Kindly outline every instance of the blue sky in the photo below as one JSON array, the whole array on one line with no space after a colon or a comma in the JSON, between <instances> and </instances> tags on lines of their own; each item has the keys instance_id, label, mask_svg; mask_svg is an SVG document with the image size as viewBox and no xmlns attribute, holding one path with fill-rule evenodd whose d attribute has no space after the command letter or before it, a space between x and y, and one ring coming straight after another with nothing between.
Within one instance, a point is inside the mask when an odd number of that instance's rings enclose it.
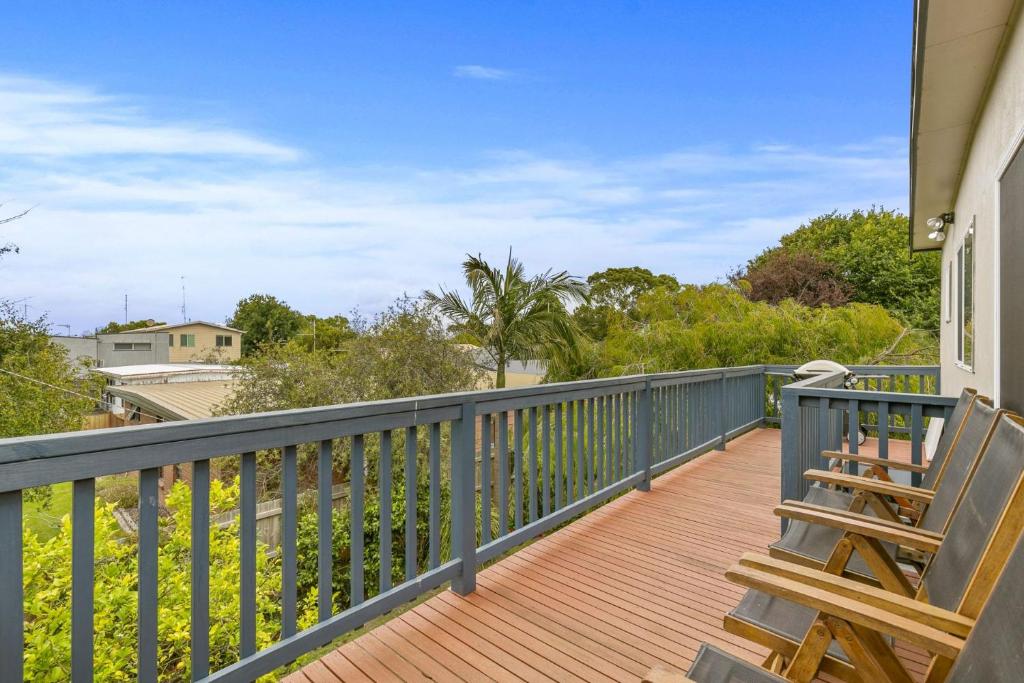
<instances>
[{"instance_id":1,"label":"blue sky","mask_svg":"<svg viewBox=\"0 0 1024 683\"><path fill-rule=\"evenodd\" d=\"M696 282L714 280L814 214L878 204L905 209L911 3L907 2L679 2L367 3L12 3L5 13L5 39L0 47L0 199L10 211L36 206L26 219L4 227L0 239L17 241L23 252L0 263L0 297L29 298L30 311L79 331L121 316L122 295L129 294L130 316L177 320L182 276L187 277L190 317L221 320L241 297L256 291L272 292L303 310L325 314L378 308L401 293L458 282L458 263L467 250L499 259L510 244L532 270L567 269L582 276L606 267L638 264Z\"/></svg>"}]
</instances>

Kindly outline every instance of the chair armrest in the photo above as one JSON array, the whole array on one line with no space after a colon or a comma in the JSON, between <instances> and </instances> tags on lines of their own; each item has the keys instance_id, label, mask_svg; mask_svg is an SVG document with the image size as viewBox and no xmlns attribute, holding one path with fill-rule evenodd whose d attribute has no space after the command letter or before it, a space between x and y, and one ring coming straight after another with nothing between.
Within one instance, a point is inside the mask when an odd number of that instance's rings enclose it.
<instances>
[{"instance_id":1,"label":"chair armrest","mask_svg":"<svg viewBox=\"0 0 1024 683\"><path fill-rule=\"evenodd\" d=\"M935 553L941 545L943 538L940 534L918 530L902 524L864 515L831 509L823 506L812 506L807 504L793 505L785 503L776 507L773 512L778 516L837 529L931 553Z\"/></svg>"},{"instance_id":2,"label":"chair armrest","mask_svg":"<svg viewBox=\"0 0 1024 683\"><path fill-rule=\"evenodd\" d=\"M901 461L864 455L856 454L844 453L836 451L822 451L821 456L827 458L833 458L866 464L912 472L923 473L928 472L928 466L918 465Z\"/></svg>"},{"instance_id":3,"label":"chair armrest","mask_svg":"<svg viewBox=\"0 0 1024 683\"><path fill-rule=\"evenodd\" d=\"M967 638L974 624L973 619L912 598L840 576L757 553L746 553L739 559L739 565L791 580L812 587L827 590L843 597L882 609L961 638Z\"/></svg>"},{"instance_id":4,"label":"chair armrest","mask_svg":"<svg viewBox=\"0 0 1024 683\"><path fill-rule=\"evenodd\" d=\"M941 656L955 659L963 647L965 640L924 623L924 618L917 620L837 593L833 591L808 585L795 580L741 565L735 565L726 572L726 578L734 583L794 602L862 627L909 642Z\"/></svg>"},{"instance_id":5,"label":"chair armrest","mask_svg":"<svg viewBox=\"0 0 1024 683\"><path fill-rule=\"evenodd\" d=\"M670 670L660 665L656 665L648 671L642 679L642 683L693 683L692 679L681 673Z\"/></svg>"},{"instance_id":6,"label":"chair armrest","mask_svg":"<svg viewBox=\"0 0 1024 683\"><path fill-rule=\"evenodd\" d=\"M906 498L913 501L928 503L934 498L934 491L858 476L821 470L811 469L804 473L805 478L839 486L861 490L882 495Z\"/></svg>"}]
</instances>

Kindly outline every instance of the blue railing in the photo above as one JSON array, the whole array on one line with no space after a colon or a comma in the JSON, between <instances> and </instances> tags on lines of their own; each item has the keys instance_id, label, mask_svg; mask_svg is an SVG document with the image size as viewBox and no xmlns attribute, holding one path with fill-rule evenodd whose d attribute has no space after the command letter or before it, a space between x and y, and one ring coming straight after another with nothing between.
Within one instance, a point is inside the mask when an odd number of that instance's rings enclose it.
<instances>
[{"instance_id":1,"label":"blue railing","mask_svg":"<svg viewBox=\"0 0 1024 683\"><path fill-rule=\"evenodd\" d=\"M948 418L957 398L936 395L939 388L937 368L921 367L888 367L862 366L881 375L888 373L893 379L870 385L868 389L846 389L842 372L829 373L781 386L778 391L781 396L777 410L782 431L781 499L803 499L811 483L802 476L807 469L824 469L828 464L821 452L827 450L859 453L858 432L876 435L878 456L888 459L890 436L909 440L911 463L922 465L924 435L931 418ZM886 391L881 389L900 385L913 391ZM911 483L919 486L921 474L912 473ZM860 367L850 368L859 373L864 370Z\"/></svg>"},{"instance_id":2,"label":"blue railing","mask_svg":"<svg viewBox=\"0 0 1024 683\"><path fill-rule=\"evenodd\" d=\"M765 422L773 369L756 365L462 393L67 434L0 440L0 668L6 681L24 676L23 489L73 481L71 622L70 637L72 680L91 681L96 651L94 640L96 478L137 472L139 500L137 541L137 577L138 608L137 677L141 682L158 679L158 633L159 577L161 471L172 465L191 472L191 533L190 677L197 681L250 681L446 583L462 595L474 590L478 566L630 489L649 490L651 477L725 444L728 439ZM237 618L215 629L238 629L238 646L228 661L211 651L210 571L211 483L223 471L239 474L239 604ZM257 558L266 549L256 536L258 480L272 469L273 495L281 499L280 546L272 549L280 562L280 622L273 645L257 647ZM311 497L317 501L316 624L300 630L297 570L299 502ZM340 478L348 487L349 548L333 546L332 490ZM349 579L345 604L331 579L339 563L347 563ZM377 522L377 566L369 563L363 537ZM376 517L368 522L369 502L378 502ZM403 523L393 524L392 509L405 513ZM783 403L799 395L786 388Z\"/></svg>"}]
</instances>

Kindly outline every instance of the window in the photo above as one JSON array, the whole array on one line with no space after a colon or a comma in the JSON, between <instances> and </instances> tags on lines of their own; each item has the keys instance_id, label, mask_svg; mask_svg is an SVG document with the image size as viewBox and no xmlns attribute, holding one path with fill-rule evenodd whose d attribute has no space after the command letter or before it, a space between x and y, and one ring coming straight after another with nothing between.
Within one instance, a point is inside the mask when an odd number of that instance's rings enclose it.
<instances>
[{"instance_id":1,"label":"window","mask_svg":"<svg viewBox=\"0 0 1024 683\"><path fill-rule=\"evenodd\" d=\"M948 262L946 282L946 293L945 320L947 323L952 322L955 305L956 291L954 276L954 263L952 259Z\"/></svg>"},{"instance_id":2,"label":"window","mask_svg":"<svg viewBox=\"0 0 1024 683\"><path fill-rule=\"evenodd\" d=\"M179 346L186 348L195 348L195 334L179 334Z\"/></svg>"},{"instance_id":3,"label":"window","mask_svg":"<svg viewBox=\"0 0 1024 683\"><path fill-rule=\"evenodd\" d=\"M957 354L957 363L969 371L973 368L974 332L973 305L974 261L973 261L975 221L973 217L963 242L957 252L956 262L957 274L957 315L958 319Z\"/></svg>"},{"instance_id":4,"label":"window","mask_svg":"<svg viewBox=\"0 0 1024 683\"><path fill-rule=\"evenodd\" d=\"M233 343L231 335L216 335L216 347L232 347Z\"/></svg>"},{"instance_id":5,"label":"window","mask_svg":"<svg viewBox=\"0 0 1024 683\"><path fill-rule=\"evenodd\" d=\"M143 343L139 342L134 343L122 342L114 342L114 351L150 351L152 347L151 343L147 342Z\"/></svg>"},{"instance_id":6,"label":"window","mask_svg":"<svg viewBox=\"0 0 1024 683\"><path fill-rule=\"evenodd\" d=\"M168 334L168 345L171 347L175 346L174 345L174 335L175 334L172 333Z\"/></svg>"}]
</instances>

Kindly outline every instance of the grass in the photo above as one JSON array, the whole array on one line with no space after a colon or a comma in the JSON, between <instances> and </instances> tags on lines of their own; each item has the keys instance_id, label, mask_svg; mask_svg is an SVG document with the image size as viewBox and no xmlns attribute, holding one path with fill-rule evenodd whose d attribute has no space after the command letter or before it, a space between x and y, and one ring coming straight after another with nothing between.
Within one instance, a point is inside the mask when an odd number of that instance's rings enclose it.
<instances>
[{"instance_id":1,"label":"grass","mask_svg":"<svg viewBox=\"0 0 1024 683\"><path fill-rule=\"evenodd\" d=\"M24 524L26 528L32 531L42 540L48 540L58 533L62 518L71 512L72 498L72 484L67 482L52 485L52 498L48 509L44 509L39 501L31 500L26 500L24 504Z\"/></svg>"}]
</instances>

